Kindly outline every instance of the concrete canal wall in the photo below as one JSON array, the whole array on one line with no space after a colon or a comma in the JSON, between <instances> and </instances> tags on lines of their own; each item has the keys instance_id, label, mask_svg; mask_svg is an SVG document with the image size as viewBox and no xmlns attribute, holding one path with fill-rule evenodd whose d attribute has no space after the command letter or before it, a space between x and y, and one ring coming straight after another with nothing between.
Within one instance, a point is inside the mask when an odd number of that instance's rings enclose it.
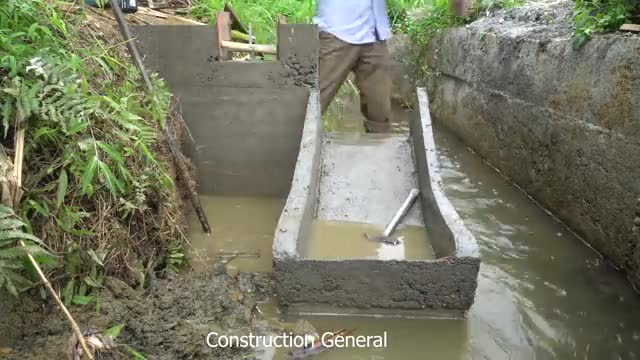
<instances>
[{"instance_id":1,"label":"concrete canal wall","mask_svg":"<svg viewBox=\"0 0 640 360\"><path fill-rule=\"evenodd\" d=\"M134 29L145 63L164 78L172 92L180 98L181 111L188 128L185 141L187 152L197 168L201 194L286 197L289 191L305 117L309 86L315 86L317 75L317 48L314 41L318 33L314 26L280 24L278 30L278 59L271 61L218 61L217 33L214 27L202 25L141 26Z\"/></svg>"},{"instance_id":2,"label":"concrete canal wall","mask_svg":"<svg viewBox=\"0 0 640 360\"><path fill-rule=\"evenodd\" d=\"M469 28L453 29L433 38L423 58L428 69L427 82L432 99L432 112L434 119L458 135L473 149L521 187L626 272L633 283L640 286L640 217L635 208L640 205L640 74L640 36L606 36L593 38L581 50L574 50L569 37L537 36L531 24L504 30L486 31L479 25L472 24Z\"/></svg>"}]
</instances>

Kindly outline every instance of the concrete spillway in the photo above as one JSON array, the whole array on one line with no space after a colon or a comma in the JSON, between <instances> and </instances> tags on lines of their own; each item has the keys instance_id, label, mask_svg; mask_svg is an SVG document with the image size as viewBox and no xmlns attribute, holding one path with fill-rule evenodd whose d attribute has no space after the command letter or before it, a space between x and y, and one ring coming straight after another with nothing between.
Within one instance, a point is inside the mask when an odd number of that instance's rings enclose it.
<instances>
[{"instance_id":1,"label":"concrete spillway","mask_svg":"<svg viewBox=\"0 0 640 360\"><path fill-rule=\"evenodd\" d=\"M324 133L317 86L317 29L312 25L281 25L278 29L278 57L272 61L218 61L216 29L208 26L143 26L135 30L146 63L165 78L171 90L181 99L182 113L193 139L186 139L188 152L199 172L200 192L205 195L252 196L274 196L287 198L273 237L273 263L279 297L284 304L320 304L354 308L421 309L467 310L473 302L480 260L478 245L442 192L426 92L418 88L415 104L419 110L410 122L410 132L390 135ZM318 241L317 229L325 224L337 224L371 230L386 224L412 188L421 190L420 199L405 219L398 233L413 233L399 247L379 246L371 254L364 250L371 246L357 230ZM330 249L322 257L315 249Z\"/></svg>"}]
</instances>

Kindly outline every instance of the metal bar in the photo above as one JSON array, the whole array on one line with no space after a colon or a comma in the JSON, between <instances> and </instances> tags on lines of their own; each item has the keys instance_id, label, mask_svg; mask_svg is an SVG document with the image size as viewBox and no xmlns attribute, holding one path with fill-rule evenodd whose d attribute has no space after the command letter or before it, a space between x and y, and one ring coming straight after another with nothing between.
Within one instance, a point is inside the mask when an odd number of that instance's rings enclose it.
<instances>
[{"instance_id":1,"label":"metal bar","mask_svg":"<svg viewBox=\"0 0 640 360\"><path fill-rule=\"evenodd\" d=\"M406 214L410 209L420 193L420 191L416 189L412 189L402 205L398 210L392 219L387 226L384 231L383 236L388 237L395 229L401 220Z\"/></svg>"}]
</instances>

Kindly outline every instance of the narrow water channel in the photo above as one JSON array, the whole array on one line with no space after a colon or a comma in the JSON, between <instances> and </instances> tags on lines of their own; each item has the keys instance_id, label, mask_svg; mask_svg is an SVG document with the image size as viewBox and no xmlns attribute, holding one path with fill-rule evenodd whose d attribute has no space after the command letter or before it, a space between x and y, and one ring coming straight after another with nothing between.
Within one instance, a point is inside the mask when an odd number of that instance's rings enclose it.
<instances>
[{"instance_id":1,"label":"narrow water channel","mask_svg":"<svg viewBox=\"0 0 640 360\"><path fill-rule=\"evenodd\" d=\"M302 318L308 320L321 332L344 328L355 329L359 335L377 335L388 332L388 347L381 349L337 349L318 355L317 359L329 360L366 359L569 359L640 359L640 296L633 291L623 277L612 269L576 237L471 152L457 139L445 131L436 129L436 142L439 148L443 179L447 194L469 228L480 242L482 263L475 302L465 319L424 319L335 316L294 316L291 321ZM275 358L286 359L282 351Z\"/></svg>"},{"instance_id":2,"label":"narrow water channel","mask_svg":"<svg viewBox=\"0 0 640 360\"><path fill-rule=\"evenodd\" d=\"M272 300L260 306L267 319L276 327L302 319L308 320L319 332L352 329L358 335L380 335L387 332L388 344L387 348L335 349L312 357L320 360L401 359L640 359L640 296L634 292L625 279L569 231L486 164L457 139L446 131L436 128L435 133L441 164L442 177L448 196L468 227L480 243L482 260L475 303L464 319L430 319L351 316L317 316L289 314L284 320ZM259 242L260 252L269 249L262 238L269 236L267 226L275 226L273 216L283 204L275 200L265 207L260 201L231 199L209 199L222 218L239 216L244 220L230 219L233 231L241 231L231 237L238 238L253 231L245 226L251 217L267 217L262 220L252 218L265 225L254 228L259 234L252 237L254 243ZM223 249L247 251L242 246L251 242L241 242L228 248L214 246L209 252ZM287 359L286 351L279 349L267 357L275 359ZM249 271L254 266L249 261L239 264L242 271ZM261 258L259 268L266 265ZM322 250L315 249L320 258Z\"/></svg>"}]
</instances>

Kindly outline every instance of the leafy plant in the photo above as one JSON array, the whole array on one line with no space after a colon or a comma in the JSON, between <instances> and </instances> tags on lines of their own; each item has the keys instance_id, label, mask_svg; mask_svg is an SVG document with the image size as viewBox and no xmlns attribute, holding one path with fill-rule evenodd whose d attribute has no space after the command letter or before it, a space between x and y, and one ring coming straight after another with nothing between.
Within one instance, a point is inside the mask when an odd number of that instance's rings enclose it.
<instances>
[{"instance_id":1,"label":"leafy plant","mask_svg":"<svg viewBox=\"0 0 640 360\"><path fill-rule=\"evenodd\" d=\"M637 5L637 0L575 0L573 17L576 27L573 37L573 48L578 49L584 45L596 32L615 31L628 20L631 10Z\"/></svg>"},{"instance_id":2,"label":"leafy plant","mask_svg":"<svg viewBox=\"0 0 640 360\"><path fill-rule=\"evenodd\" d=\"M175 242L170 245L168 254L165 260L166 268L174 272L178 272L180 269L184 268L187 264L186 256L185 255L183 246L179 242Z\"/></svg>"},{"instance_id":3,"label":"leafy plant","mask_svg":"<svg viewBox=\"0 0 640 360\"><path fill-rule=\"evenodd\" d=\"M171 242L180 237L176 220L178 209L173 183L169 174L170 158L158 141L160 130L167 113L170 94L162 81L153 75L155 93L147 94L141 83L137 70L122 54L123 45L108 47L87 27L81 32L75 32L76 24L93 23L97 19L83 20L84 14L60 14L54 2L47 0L5 0L0 3L0 130L2 146L11 147L15 129L25 129L25 192L19 211L29 232L42 234L47 245L57 253L66 253L65 264L72 260L75 265L64 287L67 291L66 302L79 304L91 302L89 293L80 286L93 286L86 281L97 265L97 274L135 274L152 260L153 254L164 253ZM88 254L91 250L104 255L101 266Z\"/></svg>"},{"instance_id":4,"label":"leafy plant","mask_svg":"<svg viewBox=\"0 0 640 360\"><path fill-rule=\"evenodd\" d=\"M0 289L4 288L10 293L17 297L19 291L30 286L32 282L20 273L24 266L24 259L27 255L38 256L45 256L50 255L47 251L42 248L42 241L36 237L23 231L25 225L14 213L12 209L0 204ZM23 242L24 246L18 244L19 240Z\"/></svg>"},{"instance_id":5,"label":"leafy plant","mask_svg":"<svg viewBox=\"0 0 640 360\"><path fill-rule=\"evenodd\" d=\"M123 328L124 328L125 324L118 324L120 325L116 325L104 331L103 335L108 336L114 339L119 336L120 333Z\"/></svg>"},{"instance_id":6,"label":"leafy plant","mask_svg":"<svg viewBox=\"0 0 640 360\"><path fill-rule=\"evenodd\" d=\"M462 25L470 21L470 17L460 17L453 14L450 5L449 0L434 0L431 6L427 7L423 17L416 19L406 19L400 30L409 35L414 42L419 46L425 46L433 35L444 29Z\"/></svg>"},{"instance_id":7,"label":"leafy plant","mask_svg":"<svg viewBox=\"0 0 640 360\"><path fill-rule=\"evenodd\" d=\"M277 15L285 15L290 23L311 23L315 14L316 0L228 0L236 14L246 27L251 23L251 27L258 43L275 43L277 39L276 28ZM404 22L410 10L423 7L429 4L429 0L387 0L388 14L393 27ZM224 8L225 0L193 0L192 15L200 20L213 23L217 12Z\"/></svg>"}]
</instances>

